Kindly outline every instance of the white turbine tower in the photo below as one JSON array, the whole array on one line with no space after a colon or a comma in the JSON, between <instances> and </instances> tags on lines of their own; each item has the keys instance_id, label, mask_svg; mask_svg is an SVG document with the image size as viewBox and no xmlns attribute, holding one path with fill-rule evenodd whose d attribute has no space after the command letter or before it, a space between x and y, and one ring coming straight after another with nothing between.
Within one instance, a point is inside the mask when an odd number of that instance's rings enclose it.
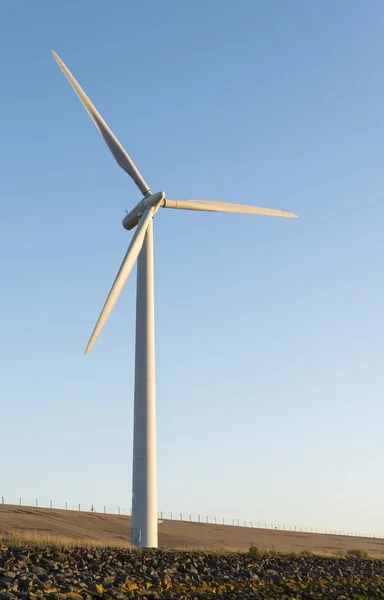
<instances>
[{"instance_id":1,"label":"white turbine tower","mask_svg":"<svg viewBox=\"0 0 384 600\"><path fill-rule=\"evenodd\" d=\"M153 216L161 208L261 215L280 217L297 217L294 214L277 210L223 202L188 200L167 200L164 192L153 193L129 156L58 55L53 50L52 54L102 136L118 164L135 182L143 197L122 222L125 229L131 230L137 227L122 263L89 341L85 354L89 352L98 338L127 280L134 265L137 261L136 337L135 354L134 432L133 449L132 510L132 545L140 547L158 547L157 520L156 422L155 401L155 353L154 330L154 285L153 262Z\"/></svg>"}]
</instances>

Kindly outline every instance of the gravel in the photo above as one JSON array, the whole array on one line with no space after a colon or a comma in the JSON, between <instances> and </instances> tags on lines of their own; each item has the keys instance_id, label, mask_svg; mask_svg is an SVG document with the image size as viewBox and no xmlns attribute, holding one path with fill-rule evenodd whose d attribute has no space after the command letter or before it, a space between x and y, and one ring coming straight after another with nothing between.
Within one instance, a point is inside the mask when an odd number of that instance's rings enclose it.
<instances>
[{"instance_id":1,"label":"gravel","mask_svg":"<svg viewBox=\"0 0 384 600\"><path fill-rule=\"evenodd\" d=\"M107 548L16 546L2 544L0 548L0 600L44 598L76 600L97 598L123 600L130 598L142 598L203 599L218 598L238 600L252 598L275 599L334 599L338 600L372 598L384 598L384 561L370 559L321 557L312 555L268 555L255 557L249 554L116 549Z\"/></svg>"}]
</instances>

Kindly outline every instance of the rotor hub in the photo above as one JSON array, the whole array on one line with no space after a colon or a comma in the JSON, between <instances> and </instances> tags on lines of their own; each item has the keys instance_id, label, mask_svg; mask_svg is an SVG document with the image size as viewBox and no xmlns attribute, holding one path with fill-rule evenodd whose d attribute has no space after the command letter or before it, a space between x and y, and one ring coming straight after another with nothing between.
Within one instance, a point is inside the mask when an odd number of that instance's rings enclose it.
<instances>
[{"instance_id":1,"label":"rotor hub","mask_svg":"<svg viewBox=\"0 0 384 600\"><path fill-rule=\"evenodd\" d=\"M157 192L146 197L138 203L134 209L128 214L124 218L122 222L124 229L131 230L137 226L139 218L143 213L146 208L151 207L155 207L164 201L165 196L165 192Z\"/></svg>"}]
</instances>

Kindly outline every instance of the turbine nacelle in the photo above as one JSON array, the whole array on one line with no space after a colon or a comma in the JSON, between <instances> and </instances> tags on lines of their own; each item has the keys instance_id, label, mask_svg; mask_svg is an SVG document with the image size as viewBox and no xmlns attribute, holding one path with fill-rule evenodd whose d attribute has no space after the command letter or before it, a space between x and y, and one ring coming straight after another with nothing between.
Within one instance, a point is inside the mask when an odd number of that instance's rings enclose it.
<instances>
[{"instance_id":1,"label":"turbine nacelle","mask_svg":"<svg viewBox=\"0 0 384 600\"><path fill-rule=\"evenodd\" d=\"M128 230L134 229L138 224L139 219L142 215L147 207L153 207L157 210L165 198L165 192L157 192L149 195L139 202L133 210L125 216L122 222L124 228Z\"/></svg>"}]
</instances>

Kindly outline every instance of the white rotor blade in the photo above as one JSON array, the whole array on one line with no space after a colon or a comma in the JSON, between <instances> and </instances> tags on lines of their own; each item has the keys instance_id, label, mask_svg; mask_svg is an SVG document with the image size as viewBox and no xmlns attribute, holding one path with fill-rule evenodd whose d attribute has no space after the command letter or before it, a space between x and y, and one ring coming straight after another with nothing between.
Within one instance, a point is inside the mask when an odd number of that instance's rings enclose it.
<instances>
[{"instance_id":1,"label":"white rotor blade","mask_svg":"<svg viewBox=\"0 0 384 600\"><path fill-rule=\"evenodd\" d=\"M153 208L149 207L145 211L139 223L128 249L118 273L113 284L107 299L101 312L86 349L85 354L88 354L95 343L116 303L127 280L137 259L144 242L146 232L151 219L153 218Z\"/></svg>"},{"instance_id":2,"label":"white rotor blade","mask_svg":"<svg viewBox=\"0 0 384 600\"><path fill-rule=\"evenodd\" d=\"M131 176L143 195L150 193L150 189L133 162L123 147L114 135L108 126L66 66L56 53L52 51L53 56L63 72L65 76L78 96L81 102L101 134L118 164L127 174Z\"/></svg>"},{"instance_id":3,"label":"white rotor blade","mask_svg":"<svg viewBox=\"0 0 384 600\"><path fill-rule=\"evenodd\" d=\"M166 208L201 211L218 212L228 213L251 214L280 217L293 218L298 218L295 214L278 210L258 207L233 203L208 201L190 200L173 200L165 199L162 206Z\"/></svg>"}]
</instances>

